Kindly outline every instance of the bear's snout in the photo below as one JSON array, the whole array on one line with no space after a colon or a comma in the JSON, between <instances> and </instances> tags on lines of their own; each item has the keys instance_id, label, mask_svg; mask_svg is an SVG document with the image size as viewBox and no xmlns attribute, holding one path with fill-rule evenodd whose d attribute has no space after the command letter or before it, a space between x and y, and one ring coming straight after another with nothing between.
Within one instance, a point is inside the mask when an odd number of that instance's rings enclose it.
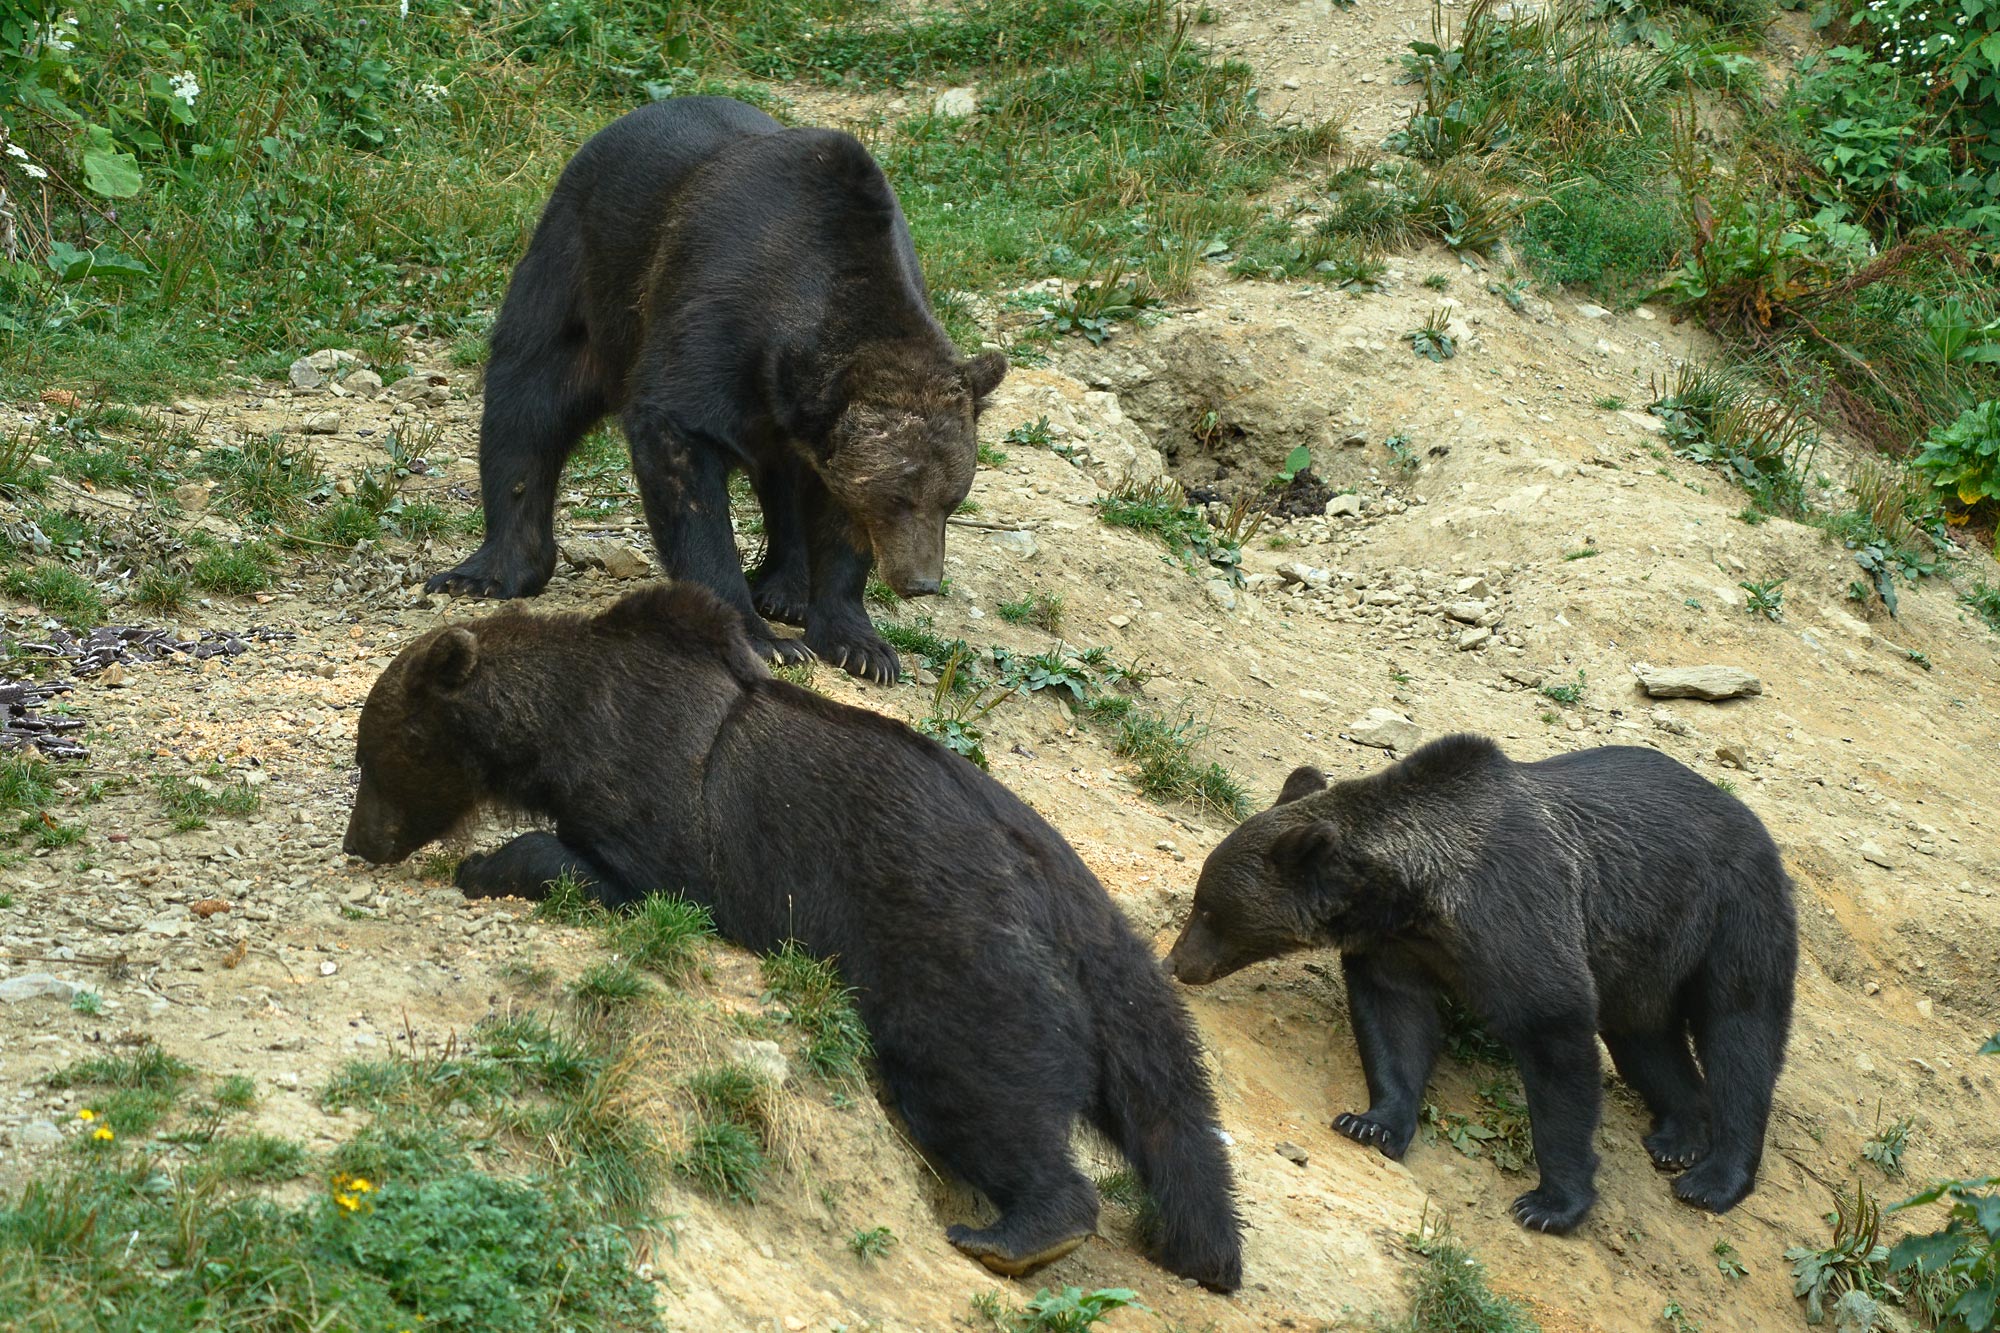
<instances>
[{"instance_id":1,"label":"bear's snout","mask_svg":"<svg viewBox=\"0 0 2000 1333\"><path fill-rule=\"evenodd\" d=\"M1179 982L1193 986L1209 984L1222 974L1220 948L1212 933L1201 928L1191 919L1173 946L1166 960L1168 968Z\"/></svg>"}]
</instances>

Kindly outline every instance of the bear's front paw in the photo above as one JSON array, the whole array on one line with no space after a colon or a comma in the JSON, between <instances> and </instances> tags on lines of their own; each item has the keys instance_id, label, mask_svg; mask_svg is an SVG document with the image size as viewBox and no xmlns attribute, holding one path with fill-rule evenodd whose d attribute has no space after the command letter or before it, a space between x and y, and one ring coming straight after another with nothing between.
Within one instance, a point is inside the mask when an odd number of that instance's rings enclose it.
<instances>
[{"instance_id":1,"label":"bear's front paw","mask_svg":"<svg viewBox=\"0 0 2000 1333\"><path fill-rule=\"evenodd\" d=\"M1512 1202L1512 1213L1525 1228L1552 1234L1567 1234L1579 1225L1594 1203L1594 1193L1569 1194L1544 1185L1521 1195Z\"/></svg>"},{"instance_id":2,"label":"bear's front paw","mask_svg":"<svg viewBox=\"0 0 2000 1333\"><path fill-rule=\"evenodd\" d=\"M1413 1136L1413 1129L1400 1128L1365 1113L1343 1113L1334 1119L1330 1127L1356 1142L1375 1147L1386 1157L1398 1160L1404 1155Z\"/></svg>"},{"instance_id":3,"label":"bear's front paw","mask_svg":"<svg viewBox=\"0 0 2000 1333\"><path fill-rule=\"evenodd\" d=\"M1711 1156L1702 1158L1673 1182L1674 1194L1684 1202L1718 1213L1729 1211L1750 1192L1754 1183L1754 1173L1737 1164L1724 1162Z\"/></svg>"},{"instance_id":4,"label":"bear's front paw","mask_svg":"<svg viewBox=\"0 0 2000 1333\"><path fill-rule=\"evenodd\" d=\"M752 634L751 645L761 658L775 666L790 666L811 662L815 655L810 647L801 639L784 637L768 631L763 634Z\"/></svg>"},{"instance_id":5,"label":"bear's front paw","mask_svg":"<svg viewBox=\"0 0 2000 1333\"><path fill-rule=\"evenodd\" d=\"M444 592L452 595L497 599L510 599L537 595L545 588L554 571L555 556L552 550L544 556L531 557L504 553L491 546L482 545L472 556L455 568L432 576L425 584L427 592Z\"/></svg>"},{"instance_id":6,"label":"bear's front paw","mask_svg":"<svg viewBox=\"0 0 2000 1333\"><path fill-rule=\"evenodd\" d=\"M771 621L796 626L805 626L808 601L806 582L802 571L760 573L751 583L752 602L758 613Z\"/></svg>"},{"instance_id":7,"label":"bear's front paw","mask_svg":"<svg viewBox=\"0 0 2000 1333\"><path fill-rule=\"evenodd\" d=\"M900 661L895 651L868 626L836 625L832 627L813 625L808 627L804 641L820 659L863 679L886 685L897 683L901 672Z\"/></svg>"}]
</instances>

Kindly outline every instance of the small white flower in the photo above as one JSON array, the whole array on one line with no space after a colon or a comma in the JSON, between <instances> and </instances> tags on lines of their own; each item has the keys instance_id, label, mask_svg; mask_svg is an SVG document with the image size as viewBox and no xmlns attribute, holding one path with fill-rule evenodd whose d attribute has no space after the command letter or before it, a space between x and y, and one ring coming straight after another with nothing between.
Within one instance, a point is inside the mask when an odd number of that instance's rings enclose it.
<instances>
[{"instance_id":1,"label":"small white flower","mask_svg":"<svg viewBox=\"0 0 2000 1333\"><path fill-rule=\"evenodd\" d=\"M17 164L20 170L30 178L38 180L47 178L48 174L47 170L40 166L30 162L21 162Z\"/></svg>"},{"instance_id":2,"label":"small white flower","mask_svg":"<svg viewBox=\"0 0 2000 1333\"><path fill-rule=\"evenodd\" d=\"M448 93L448 89L442 85L432 82L426 82L418 85L416 91L427 100L433 102L441 101Z\"/></svg>"},{"instance_id":3,"label":"small white flower","mask_svg":"<svg viewBox=\"0 0 2000 1333\"><path fill-rule=\"evenodd\" d=\"M10 143L6 145L5 152L10 156L21 159L25 159L29 156L27 152L17 144Z\"/></svg>"},{"instance_id":4,"label":"small white flower","mask_svg":"<svg viewBox=\"0 0 2000 1333\"><path fill-rule=\"evenodd\" d=\"M170 91L174 97L192 106L201 89L195 76L191 71L184 71L169 78Z\"/></svg>"},{"instance_id":5,"label":"small white flower","mask_svg":"<svg viewBox=\"0 0 2000 1333\"><path fill-rule=\"evenodd\" d=\"M409 13L410 5L409 0L400 0L399 7L399 19L403 20L407 20Z\"/></svg>"}]
</instances>

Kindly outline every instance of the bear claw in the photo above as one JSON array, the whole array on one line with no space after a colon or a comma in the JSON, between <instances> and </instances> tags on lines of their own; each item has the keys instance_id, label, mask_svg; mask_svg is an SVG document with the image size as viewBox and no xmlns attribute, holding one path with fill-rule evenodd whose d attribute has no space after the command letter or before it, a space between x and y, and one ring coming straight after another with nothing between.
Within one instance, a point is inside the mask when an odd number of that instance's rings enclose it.
<instances>
[{"instance_id":1,"label":"bear claw","mask_svg":"<svg viewBox=\"0 0 2000 1333\"><path fill-rule=\"evenodd\" d=\"M1588 1212L1594 1199L1587 1195L1579 1201L1563 1199L1539 1188L1518 1196L1513 1202L1511 1212L1525 1228L1550 1234L1566 1234L1574 1230Z\"/></svg>"},{"instance_id":2,"label":"bear claw","mask_svg":"<svg viewBox=\"0 0 2000 1333\"><path fill-rule=\"evenodd\" d=\"M1080 1246L1092 1233L1088 1230L1061 1237L1023 1255L993 1241L989 1233L959 1225L948 1228L947 1239L969 1257L976 1259L989 1269L1004 1276L1017 1277L1064 1257Z\"/></svg>"},{"instance_id":3,"label":"bear claw","mask_svg":"<svg viewBox=\"0 0 2000 1333\"><path fill-rule=\"evenodd\" d=\"M1342 1113L1331 1122L1331 1128L1358 1143L1375 1147L1384 1155L1393 1159L1400 1157L1407 1147L1408 1138L1399 1135L1389 1126L1379 1121L1358 1113Z\"/></svg>"}]
</instances>

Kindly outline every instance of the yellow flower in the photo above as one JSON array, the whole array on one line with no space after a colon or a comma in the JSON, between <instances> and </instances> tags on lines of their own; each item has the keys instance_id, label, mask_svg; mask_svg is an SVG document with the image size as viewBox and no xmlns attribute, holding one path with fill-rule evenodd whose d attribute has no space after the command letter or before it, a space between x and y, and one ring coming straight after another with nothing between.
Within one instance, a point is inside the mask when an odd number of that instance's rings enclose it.
<instances>
[{"instance_id":1,"label":"yellow flower","mask_svg":"<svg viewBox=\"0 0 2000 1333\"><path fill-rule=\"evenodd\" d=\"M115 1138L114 1132L108 1127L101 1126L93 1131L92 1138L98 1141L109 1142Z\"/></svg>"},{"instance_id":2,"label":"yellow flower","mask_svg":"<svg viewBox=\"0 0 2000 1333\"><path fill-rule=\"evenodd\" d=\"M336 1204L345 1211L353 1212L359 1207L358 1200L354 1195L342 1193L334 1196Z\"/></svg>"},{"instance_id":3,"label":"yellow flower","mask_svg":"<svg viewBox=\"0 0 2000 1333\"><path fill-rule=\"evenodd\" d=\"M77 1115L78 1119L87 1122L96 1119L96 1112L90 1108L79 1109Z\"/></svg>"},{"instance_id":4,"label":"yellow flower","mask_svg":"<svg viewBox=\"0 0 2000 1333\"><path fill-rule=\"evenodd\" d=\"M375 1187L364 1177L355 1177L349 1183L349 1188L357 1194L371 1192Z\"/></svg>"}]
</instances>

